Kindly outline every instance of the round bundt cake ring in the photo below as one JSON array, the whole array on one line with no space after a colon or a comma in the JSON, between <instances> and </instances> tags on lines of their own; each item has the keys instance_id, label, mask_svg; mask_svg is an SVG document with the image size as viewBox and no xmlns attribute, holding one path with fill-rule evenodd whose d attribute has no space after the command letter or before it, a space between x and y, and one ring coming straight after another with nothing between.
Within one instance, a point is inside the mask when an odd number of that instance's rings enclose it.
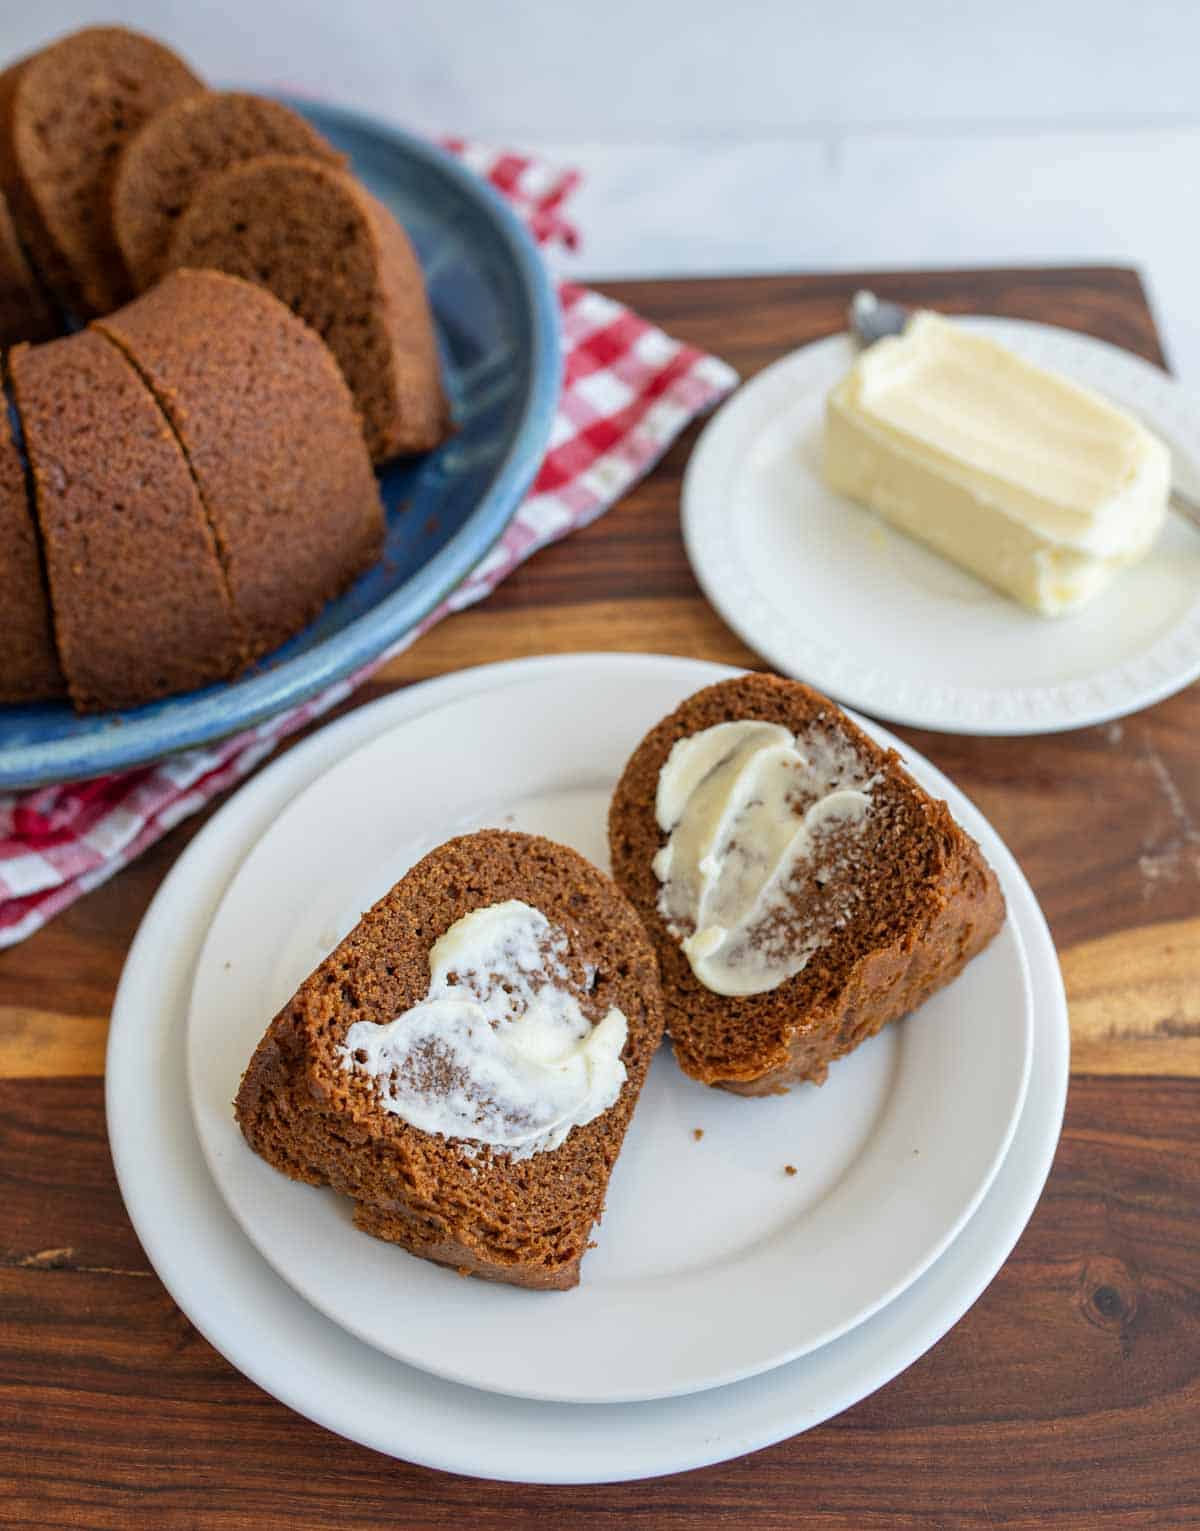
<instances>
[{"instance_id":1,"label":"round bundt cake ring","mask_svg":"<svg viewBox=\"0 0 1200 1531\"><path fill-rule=\"evenodd\" d=\"M450 427L420 267L400 226L344 169L344 158L289 107L241 93L213 93L161 43L118 27L101 27L61 39L0 74L0 346L13 346L3 369L12 407L0 425L0 574L6 593L0 703L69 697L79 711L129 707L230 676L299 631L380 554L385 523L370 460L436 447ZM296 235L320 256L305 263L286 253ZM88 330L59 339L69 316L94 318ZM320 226L336 211L341 247ZM210 248L212 259L183 258L192 243ZM204 191L204 215L188 218L192 202Z\"/></svg>"}]
</instances>

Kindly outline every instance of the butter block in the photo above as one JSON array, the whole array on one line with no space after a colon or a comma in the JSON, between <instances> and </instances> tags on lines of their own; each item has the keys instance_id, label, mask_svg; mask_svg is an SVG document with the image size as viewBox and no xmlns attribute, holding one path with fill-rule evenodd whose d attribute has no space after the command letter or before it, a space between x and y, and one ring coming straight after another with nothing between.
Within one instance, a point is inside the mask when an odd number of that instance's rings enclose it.
<instances>
[{"instance_id":1,"label":"butter block","mask_svg":"<svg viewBox=\"0 0 1200 1531\"><path fill-rule=\"evenodd\" d=\"M865 352L827 400L824 472L830 487L876 510L886 520L1041 615L1056 616L1076 610L1147 553L1165 522L1172 466L1166 445L1130 415L1085 388L1025 361L995 341L932 313L916 313L902 335L881 340Z\"/></svg>"}]
</instances>

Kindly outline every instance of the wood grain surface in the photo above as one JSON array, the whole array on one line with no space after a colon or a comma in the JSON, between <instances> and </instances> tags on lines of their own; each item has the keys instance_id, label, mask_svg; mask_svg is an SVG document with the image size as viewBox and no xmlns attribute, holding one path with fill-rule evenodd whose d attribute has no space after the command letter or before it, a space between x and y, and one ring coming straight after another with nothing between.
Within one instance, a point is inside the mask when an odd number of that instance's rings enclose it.
<instances>
[{"instance_id":1,"label":"wood grain surface","mask_svg":"<svg viewBox=\"0 0 1200 1531\"><path fill-rule=\"evenodd\" d=\"M1200 687L1122 722L1039 739L982 739L898 730L967 791L1016 853L1042 902L1060 951L1071 1007L1074 1070L1063 1141L1044 1198L1017 1249L982 1299L940 1344L888 1387L823 1427L737 1462L653 1483L565 1490L476 1483L390 1461L311 1426L243 1379L202 1340L157 1282L122 1211L104 1135L101 1076L108 1015L125 951L159 882L207 814L183 824L139 861L24 944L0 955L0 1152L5 1204L0 1246L0 1527L386 1527L818 1527L830 1531L876 1528L1200 1526ZM481 606L451 617L371 680L352 703L464 665L539 653L613 648L686 654L750 666L758 663L702 599L684 558L678 527L679 487L694 428L635 491L593 526L536 556ZM745 378L797 345L840 329L848 294L865 282L903 302L1045 320L1094 333L1161 364L1159 343L1136 272L1096 269L781 277L613 284L605 289L682 337L728 358Z\"/></svg>"}]
</instances>

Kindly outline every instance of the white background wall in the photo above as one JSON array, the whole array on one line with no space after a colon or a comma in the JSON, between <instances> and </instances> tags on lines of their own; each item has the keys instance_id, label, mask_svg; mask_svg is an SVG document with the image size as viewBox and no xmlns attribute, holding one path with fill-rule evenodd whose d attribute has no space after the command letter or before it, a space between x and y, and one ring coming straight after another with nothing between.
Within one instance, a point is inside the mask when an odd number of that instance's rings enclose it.
<instances>
[{"instance_id":1,"label":"white background wall","mask_svg":"<svg viewBox=\"0 0 1200 1531\"><path fill-rule=\"evenodd\" d=\"M0 58L89 20L117 19L161 34L214 81L284 85L351 104L421 130L458 132L543 151L582 166L589 180L575 207L585 243L574 268L581 276L894 266L1099 261L1139 265L1147 276L1176 370L1200 388L1200 0L745 0L319 0L0 0Z\"/></svg>"}]
</instances>

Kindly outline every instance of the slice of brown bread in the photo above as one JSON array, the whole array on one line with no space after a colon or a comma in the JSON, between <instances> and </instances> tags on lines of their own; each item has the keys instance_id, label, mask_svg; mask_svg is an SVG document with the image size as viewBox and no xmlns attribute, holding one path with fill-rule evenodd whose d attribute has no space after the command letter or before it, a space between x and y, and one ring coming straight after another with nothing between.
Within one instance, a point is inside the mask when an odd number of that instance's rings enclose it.
<instances>
[{"instance_id":1,"label":"slice of brown bread","mask_svg":"<svg viewBox=\"0 0 1200 1531\"><path fill-rule=\"evenodd\" d=\"M179 444L150 393L117 348L96 332L87 331L42 345L16 347L8 359L13 390L35 486L35 505L49 582L58 651L73 702L83 711L127 707L224 678L239 668L241 656L228 595L207 519Z\"/></svg>"},{"instance_id":2,"label":"slice of brown bread","mask_svg":"<svg viewBox=\"0 0 1200 1531\"><path fill-rule=\"evenodd\" d=\"M19 232L39 272L59 301L82 316L110 311L127 295L124 268L112 238L110 215L111 182L118 152L144 122L175 99L203 88L202 83L172 51L151 38L120 27L92 27L67 36L12 66L0 80L0 183L10 199Z\"/></svg>"},{"instance_id":3,"label":"slice of brown bread","mask_svg":"<svg viewBox=\"0 0 1200 1531\"><path fill-rule=\"evenodd\" d=\"M94 324L124 352L150 386L184 448L212 526L235 608L252 658L268 652L300 630L380 554L384 527L382 505L350 396L334 360L320 338L264 289L214 271L176 271L128 306Z\"/></svg>"},{"instance_id":4,"label":"slice of brown bread","mask_svg":"<svg viewBox=\"0 0 1200 1531\"><path fill-rule=\"evenodd\" d=\"M38 341L48 339L59 333L61 326L55 309L37 279L18 236L7 199L0 190L0 349L24 341Z\"/></svg>"},{"instance_id":5,"label":"slice of brown bread","mask_svg":"<svg viewBox=\"0 0 1200 1531\"><path fill-rule=\"evenodd\" d=\"M441 385L435 333L421 270L408 238L393 216L346 171L310 159L272 155L235 166L203 182L176 226L165 263L170 267L213 267L265 285L326 340L344 373L359 410L372 459L378 462L399 454L429 451L445 439L449 426L448 406Z\"/></svg>"},{"instance_id":6,"label":"slice of brown bread","mask_svg":"<svg viewBox=\"0 0 1200 1531\"><path fill-rule=\"evenodd\" d=\"M47 590L33 514L28 495L25 468L10 431L6 407L0 406L0 593L0 702L22 702L49 699L64 695L65 689L54 643Z\"/></svg>"},{"instance_id":7,"label":"slice of brown bread","mask_svg":"<svg viewBox=\"0 0 1200 1531\"><path fill-rule=\"evenodd\" d=\"M168 244L177 222L203 179L237 164L269 153L300 155L335 166L346 162L304 118L280 102L242 92L205 92L180 99L147 121L128 142L119 159L112 190L112 228L132 283L137 292L146 289L163 274ZM209 263L184 261L184 265Z\"/></svg>"},{"instance_id":8,"label":"slice of brown bread","mask_svg":"<svg viewBox=\"0 0 1200 1531\"><path fill-rule=\"evenodd\" d=\"M608 829L614 875L642 917L659 957L669 1034L682 1069L702 1082L750 1095L780 1093L800 1081L822 1082L829 1065L949 982L994 936L1004 921L1004 901L996 878L973 840L954 822L945 804L930 797L904 770L895 752L881 749L830 701L801 683L754 674L725 681L698 692L650 731L629 760L612 799ZM666 840L655 817L659 773L675 742L720 723L757 718L782 725L803 739L814 734L852 751L867 776L876 775L869 814L850 861L832 878L796 891L793 904L798 937L822 924L822 943L803 969L768 992L732 997L714 993L700 982L658 908L660 886L651 862Z\"/></svg>"},{"instance_id":9,"label":"slice of brown bread","mask_svg":"<svg viewBox=\"0 0 1200 1531\"><path fill-rule=\"evenodd\" d=\"M292 1179L332 1187L354 1199L356 1225L420 1256L483 1278L527 1287L563 1289L576 1284L593 1225L602 1213L606 1187L663 1026L655 957L635 912L613 883L576 852L537 836L484 830L450 841L426 856L375 906L273 1020L244 1074L235 1107L250 1147ZM376 1080L343 1066L338 1050L354 1021L389 1022L426 997L430 981L429 950L451 925L472 911L511 899L524 900L568 937L567 985L594 1026L615 1006L626 1016L625 1081L614 1105L590 1122L573 1128L561 1146L516 1160L505 1152L421 1131L380 1107Z\"/></svg>"}]
</instances>

